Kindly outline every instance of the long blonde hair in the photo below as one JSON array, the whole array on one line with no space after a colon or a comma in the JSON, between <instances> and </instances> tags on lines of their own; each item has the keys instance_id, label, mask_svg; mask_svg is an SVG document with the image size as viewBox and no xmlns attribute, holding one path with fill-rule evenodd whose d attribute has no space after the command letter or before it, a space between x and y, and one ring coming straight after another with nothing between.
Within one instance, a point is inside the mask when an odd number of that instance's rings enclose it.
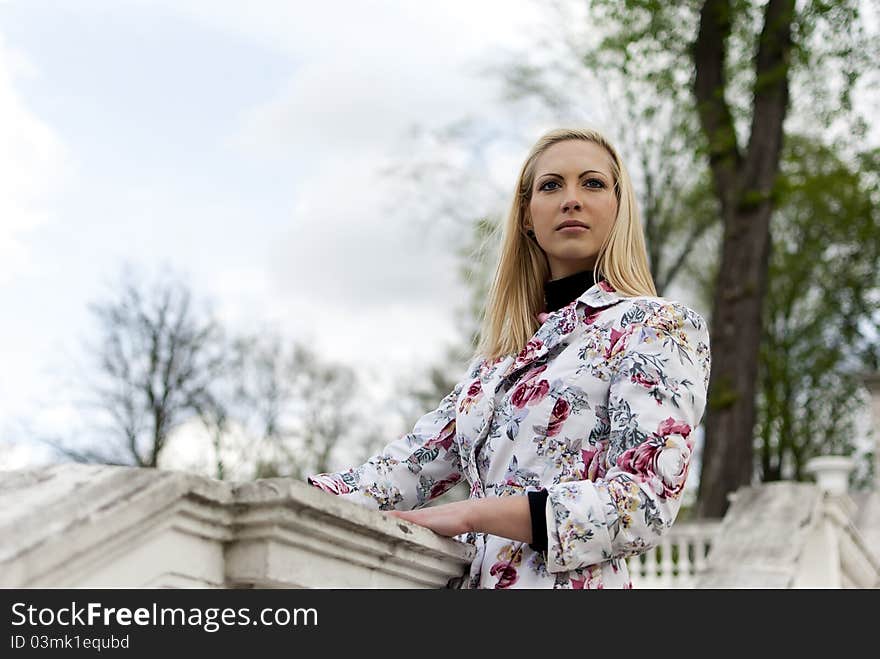
<instances>
[{"instance_id":1,"label":"long blonde hair","mask_svg":"<svg viewBox=\"0 0 880 659\"><path fill-rule=\"evenodd\" d=\"M483 314L480 339L475 355L491 360L504 355L518 354L539 326L536 316L544 305L544 284L551 276L546 256L535 240L527 237L524 225L531 199L537 159L552 145L567 140L581 140L594 143L604 148L610 156L618 209L613 226L600 248L594 267L596 282L602 276L621 296L657 295L649 267L645 241L632 182L617 152L604 136L592 129L564 128L550 131L541 136L529 152L518 177L512 203L504 226L499 260Z\"/></svg>"}]
</instances>

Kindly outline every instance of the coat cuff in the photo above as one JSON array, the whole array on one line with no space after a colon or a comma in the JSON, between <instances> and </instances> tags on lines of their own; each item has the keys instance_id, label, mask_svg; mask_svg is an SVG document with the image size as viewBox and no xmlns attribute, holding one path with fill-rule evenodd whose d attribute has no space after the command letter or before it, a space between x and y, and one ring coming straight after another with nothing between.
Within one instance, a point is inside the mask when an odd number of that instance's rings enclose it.
<instances>
[{"instance_id":1,"label":"coat cuff","mask_svg":"<svg viewBox=\"0 0 880 659\"><path fill-rule=\"evenodd\" d=\"M611 509L610 502L602 497L596 483L589 481L573 481L558 484L549 488L546 510L549 542L546 565L549 572L563 572L603 562L613 557L610 529L615 523L605 512Z\"/></svg>"},{"instance_id":2,"label":"coat cuff","mask_svg":"<svg viewBox=\"0 0 880 659\"><path fill-rule=\"evenodd\" d=\"M333 495L343 495L351 492L351 488L346 483L341 473L324 473L308 476L306 480L308 484Z\"/></svg>"},{"instance_id":3,"label":"coat cuff","mask_svg":"<svg viewBox=\"0 0 880 659\"><path fill-rule=\"evenodd\" d=\"M549 494L545 488L538 491L530 491L527 493L529 504L531 518L532 542L529 546L535 551L543 553L548 549L548 543L546 513L546 505Z\"/></svg>"}]
</instances>

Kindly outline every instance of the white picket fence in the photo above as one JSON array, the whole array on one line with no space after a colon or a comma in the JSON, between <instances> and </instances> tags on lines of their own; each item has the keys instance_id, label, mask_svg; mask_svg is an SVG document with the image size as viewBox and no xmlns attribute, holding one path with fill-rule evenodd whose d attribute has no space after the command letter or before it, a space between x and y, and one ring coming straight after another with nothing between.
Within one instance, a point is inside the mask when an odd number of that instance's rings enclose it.
<instances>
[{"instance_id":1,"label":"white picket fence","mask_svg":"<svg viewBox=\"0 0 880 659\"><path fill-rule=\"evenodd\" d=\"M706 568L708 554L713 543L716 532L720 526L720 522L690 522L675 524L663 537L660 544L648 552L628 559L628 564L634 588L649 589L677 589L694 588L696 575Z\"/></svg>"}]
</instances>

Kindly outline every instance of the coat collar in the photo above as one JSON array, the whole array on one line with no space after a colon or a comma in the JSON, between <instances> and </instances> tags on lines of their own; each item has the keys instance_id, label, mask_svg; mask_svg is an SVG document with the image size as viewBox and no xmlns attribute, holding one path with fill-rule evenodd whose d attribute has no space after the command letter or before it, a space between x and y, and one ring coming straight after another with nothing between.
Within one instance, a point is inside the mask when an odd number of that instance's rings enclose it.
<instances>
[{"instance_id":1,"label":"coat collar","mask_svg":"<svg viewBox=\"0 0 880 659\"><path fill-rule=\"evenodd\" d=\"M502 378L507 378L519 372L547 354L575 330L579 321L586 313L579 315L578 310L582 307L595 311L615 304L624 299L607 281L601 280L587 290L572 303L548 315L545 321L516 357Z\"/></svg>"},{"instance_id":2,"label":"coat collar","mask_svg":"<svg viewBox=\"0 0 880 659\"><path fill-rule=\"evenodd\" d=\"M623 296L619 295L612 285L605 280L601 280L588 289L580 296L576 299L576 303L585 305L593 309L600 309L615 304L623 299Z\"/></svg>"}]
</instances>

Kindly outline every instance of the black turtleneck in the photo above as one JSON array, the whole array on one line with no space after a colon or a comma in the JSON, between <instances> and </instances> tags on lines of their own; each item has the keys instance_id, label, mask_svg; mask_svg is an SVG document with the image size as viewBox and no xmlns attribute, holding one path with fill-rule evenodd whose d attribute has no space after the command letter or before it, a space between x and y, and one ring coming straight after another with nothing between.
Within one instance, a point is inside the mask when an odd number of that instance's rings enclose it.
<instances>
[{"instance_id":1,"label":"black turtleneck","mask_svg":"<svg viewBox=\"0 0 880 659\"><path fill-rule=\"evenodd\" d=\"M544 285L546 304L546 312L551 313L566 306L595 284L593 268L558 279L547 281ZM528 492L532 531L532 542L529 546L536 551L543 552L547 550L546 503L549 495L546 489Z\"/></svg>"},{"instance_id":2,"label":"black turtleneck","mask_svg":"<svg viewBox=\"0 0 880 659\"><path fill-rule=\"evenodd\" d=\"M566 306L595 284L592 267L590 269L557 279L545 282L544 288L546 303L546 312L551 313Z\"/></svg>"}]
</instances>

